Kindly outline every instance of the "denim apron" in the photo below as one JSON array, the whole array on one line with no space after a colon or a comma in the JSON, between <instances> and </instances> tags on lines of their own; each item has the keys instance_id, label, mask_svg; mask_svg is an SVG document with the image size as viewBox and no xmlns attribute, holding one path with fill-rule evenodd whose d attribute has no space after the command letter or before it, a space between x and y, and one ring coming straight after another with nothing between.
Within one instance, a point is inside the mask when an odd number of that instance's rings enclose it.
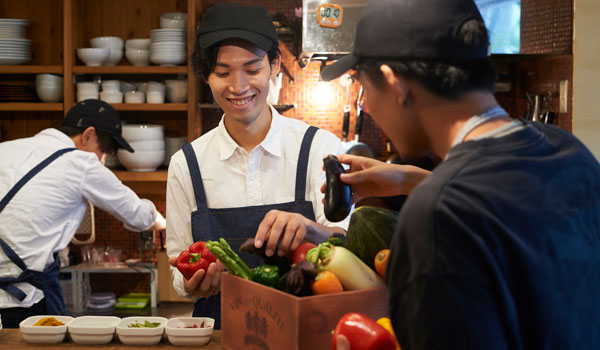
<instances>
[{"instance_id":1,"label":"denim apron","mask_svg":"<svg viewBox=\"0 0 600 350\"><path fill-rule=\"evenodd\" d=\"M308 163L310 147L315 134L318 128L310 126L303 137L298 159L295 188L295 200L291 202L275 204L244 207L213 209L208 208L200 171L195 153L189 143L182 147L189 167L197 206L197 210L191 214L191 228L194 241L218 240L220 238L225 238L232 248L250 268L255 267L263 263L261 258L257 256L239 252L240 245L247 239L254 237L263 218L271 210L278 210L300 214L311 220L315 220L312 202L305 200L305 195ZM221 302L220 295L215 295L208 298L203 298L197 301L194 306L193 317L210 317L215 319L215 329L220 329L221 314L220 309Z\"/></svg>"},{"instance_id":2,"label":"denim apron","mask_svg":"<svg viewBox=\"0 0 600 350\"><path fill-rule=\"evenodd\" d=\"M65 306L61 288L58 277L60 270L59 260L56 253L54 256L54 262L47 266L42 272L28 269L23 261L5 241L0 238L0 246L9 259L22 270L21 274L16 277L6 277L0 278L0 288L7 292L19 301L25 300L26 294L13 284L26 282L43 291L48 315L58 315L62 313ZM55 152L31 170L20 180L15 185L4 197L0 202L0 214L14 196L27 182L48 165L60 156L65 153L75 150L77 148L67 148Z\"/></svg>"}]
</instances>

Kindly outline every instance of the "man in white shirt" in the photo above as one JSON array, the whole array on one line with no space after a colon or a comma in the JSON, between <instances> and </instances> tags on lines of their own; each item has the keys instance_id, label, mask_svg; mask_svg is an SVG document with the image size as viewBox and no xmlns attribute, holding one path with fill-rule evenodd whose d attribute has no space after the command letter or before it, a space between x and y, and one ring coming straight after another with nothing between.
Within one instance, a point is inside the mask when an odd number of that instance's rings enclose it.
<instances>
[{"instance_id":1,"label":"man in white shirt","mask_svg":"<svg viewBox=\"0 0 600 350\"><path fill-rule=\"evenodd\" d=\"M121 121L117 112L107 103L97 100L86 100L77 104L67 113L61 129L46 129L31 137L0 143L0 255L0 311L3 327L16 328L23 319L36 314L61 314L64 308L62 293L58 279L59 266L56 254L69 244L84 216L88 200L96 206L121 220L127 229L134 231L165 228L166 222L150 200L141 199L104 166L105 157L116 152L119 147L134 152L121 135Z\"/></svg>"},{"instance_id":2,"label":"man in white shirt","mask_svg":"<svg viewBox=\"0 0 600 350\"><path fill-rule=\"evenodd\" d=\"M334 233L345 233L348 221L332 224L325 219L320 186L324 179L322 158L328 154L339 154L341 147L341 141L330 132L311 127L303 122L283 117L266 102L270 80L279 73L280 55L276 33L271 19L263 7L232 4L221 4L208 10L201 21L193 57L196 70L210 86L214 98L225 113L218 126L186 146L171 159L167 187L167 250L173 266L178 254L195 241L215 240L224 237L236 252L247 238L254 237L257 249L265 245L267 255L285 255L304 241L321 242ZM213 263L206 271L200 270L188 281L174 268L174 287L181 295L199 299L194 308L194 314L216 318L216 328L220 327L220 298L219 300L221 263ZM242 259L252 266L261 262L241 253Z\"/></svg>"}]
</instances>

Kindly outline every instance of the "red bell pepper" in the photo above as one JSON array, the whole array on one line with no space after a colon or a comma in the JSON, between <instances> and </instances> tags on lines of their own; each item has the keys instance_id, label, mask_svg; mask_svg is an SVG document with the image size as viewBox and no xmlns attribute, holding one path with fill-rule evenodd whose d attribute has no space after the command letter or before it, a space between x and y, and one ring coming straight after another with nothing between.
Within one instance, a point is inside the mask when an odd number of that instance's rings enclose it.
<instances>
[{"instance_id":1,"label":"red bell pepper","mask_svg":"<svg viewBox=\"0 0 600 350\"><path fill-rule=\"evenodd\" d=\"M187 250L180 253L176 261L177 268L186 279L190 279L194 274L197 271L201 269L207 270L211 262L216 262L216 258L206 247L206 242L199 241L192 244Z\"/></svg>"},{"instance_id":2,"label":"red bell pepper","mask_svg":"<svg viewBox=\"0 0 600 350\"><path fill-rule=\"evenodd\" d=\"M336 339L337 335L344 335L348 340L351 346L351 350L396 350L396 343L394 337L382 326L376 323L376 321L363 314L353 312L343 315L336 325L332 339L331 350L337 350Z\"/></svg>"}]
</instances>

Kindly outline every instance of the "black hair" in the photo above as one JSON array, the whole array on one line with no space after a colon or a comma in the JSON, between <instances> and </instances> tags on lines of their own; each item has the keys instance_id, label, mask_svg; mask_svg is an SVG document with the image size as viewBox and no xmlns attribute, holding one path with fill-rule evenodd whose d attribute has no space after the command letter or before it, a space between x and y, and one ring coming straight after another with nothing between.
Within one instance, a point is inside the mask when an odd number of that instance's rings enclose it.
<instances>
[{"instance_id":1,"label":"black hair","mask_svg":"<svg viewBox=\"0 0 600 350\"><path fill-rule=\"evenodd\" d=\"M383 86L383 75L379 68L383 64L388 65L395 73L408 79L413 79L420 83L428 90L436 95L450 99L454 99L467 92L478 91L484 91L493 92L495 80L495 71L489 58L464 61L456 61L433 59L393 58L389 59L383 58L365 59L357 68L360 74L365 73L376 86ZM479 47L484 43L488 42L487 30L482 22L474 20L464 22L457 35L459 41L466 47L472 46Z\"/></svg>"},{"instance_id":2,"label":"black hair","mask_svg":"<svg viewBox=\"0 0 600 350\"><path fill-rule=\"evenodd\" d=\"M110 155L116 153L120 146L117 143L109 134L95 129L97 137L99 148L102 152ZM83 133L86 128L63 125L58 129L69 137L73 137Z\"/></svg>"},{"instance_id":3,"label":"black hair","mask_svg":"<svg viewBox=\"0 0 600 350\"><path fill-rule=\"evenodd\" d=\"M223 42L220 42L206 48L202 48L199 44L198 38L196 38L195 46L192 55L192 60L194 73L201 76L206 82L209 76L215 68L219 50ZM271 48L266 52L270 63L273 64L277 57L281 55L278 42L273 42Z\"/></svg>"}]
</instances>

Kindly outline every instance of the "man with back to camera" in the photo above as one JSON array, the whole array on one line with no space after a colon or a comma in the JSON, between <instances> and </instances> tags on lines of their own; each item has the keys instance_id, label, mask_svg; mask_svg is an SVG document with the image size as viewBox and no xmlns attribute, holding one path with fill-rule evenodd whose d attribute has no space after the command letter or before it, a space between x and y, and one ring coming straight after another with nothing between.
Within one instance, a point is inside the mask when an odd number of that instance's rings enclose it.
<instances>
[{"instance_id":1,"label":"man with back to camera","mask_svg":"<svg viewBox=\"0 0 600 350\"><path fill-rule=\"evenodd\" d=\"M34 136L0 143L0 253L0 310L2 325L7 328L17 328L22 320L33 315L60 315L64 310L62 291L58 280L59 264L57 253L68 245L84 217L88 200L95 206L107 212L123 222L127 229L134 231L165 229L165 220L151 201L140 198L120 181L104 164L106 156L113 154L120 148L134 152L121 135L121 121L117 112L108 104L99 100L85 100L72 107L67 114L60 129L45 129Z\"/></svg>"},{"instance_id":2,"label":"man with back to camera","mask_svg":"<svg viewBox=\"0 0 600 350\"><path fill-rule=\"evenodd\" d=\"M281 60L276 33L272 20L263 7L234 4L220 4L207 10L201 21L192 58L196 71L210 87L213 97L224 113L218 126L187 145L171 159L167 185L167 249L171 264L175 266L176 256L196 241L217 240L224 237L236 252L247 238L254 237L256 248L266 247L266 254L284 256L304 241L321 242L334 233L345 233L349 219L333 224L325 220L320 186L324 178L321 159L327 154L340 152L341 141L330 132L312 127L303 122L282 116L266 102L270 80L278 74ZM187 281L174 267L174 286L179 294L196 300L193 315L215 317L215 327L220 328L220 276L223 268L220 262L211 264L207 270L200 270ZM261 262L257 257L241 254L244 261L252 267Z\"/></svg>"},{"instance_id":3,"label":"man with back to camera","mask_svg":"<svg viewBox=\"0 0 600 350\"><path fill-rule=\"evenodd\" d=\"M350 173L340 177L352 186L356 200L369 195L385 196L411 193L401 211L397 232L393 240L386 281L390 289L390 309L393 326L402 349L600 349L600 164L580 141L568 132L556 126L512 119L498 104L493 95L495 75L488 57L488 34L473 0L375 0L368 3L358 24L353 52L322 71L324 80L333 79L354 68L367 93L367 102L372 116L403 155L420 156L431 150L443 160L430 175L409 166L394 166L364 158L342 155L339 160L350 166ZM337 337L337 349L350 349L347 338Z\"/></svg>"}]
</instances>

